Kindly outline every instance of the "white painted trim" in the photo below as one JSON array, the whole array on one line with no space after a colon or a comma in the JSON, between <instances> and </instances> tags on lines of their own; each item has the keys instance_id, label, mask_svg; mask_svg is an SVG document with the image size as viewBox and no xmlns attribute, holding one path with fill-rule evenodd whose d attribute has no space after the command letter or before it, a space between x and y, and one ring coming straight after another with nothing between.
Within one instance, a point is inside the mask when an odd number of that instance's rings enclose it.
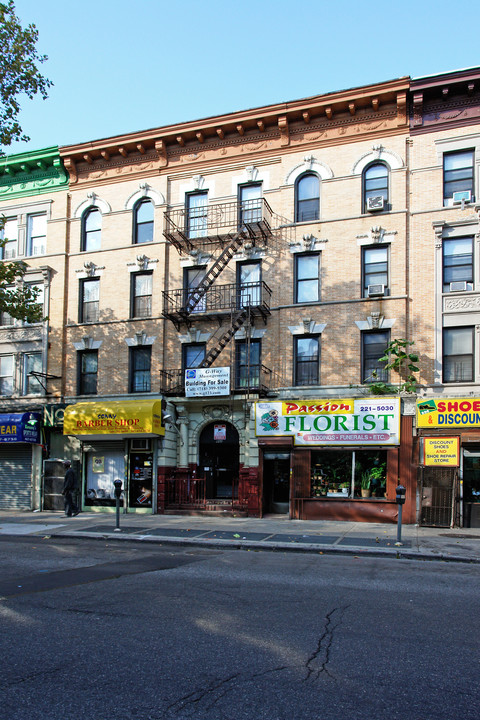
<instances>
[{"instance_id":1,"label":"white painted trim","mask_svg":"<svg viewBox=\"0 0 480 720\"><path fill-rule=\"evenodd\" d=\"M404 161L398 154L382 147L377 148L379 149L373 149L359 158L354 165L352 169L352 175L361 175L366 166L372 163L378 162L386 164L390 170L400 169L404 167Z\"/></svg>"},{"instance_id":2,"label":"white painted trim","mask_svg":"<svg viewBox=\"0 0 480 720\"><path fill-rule=\"evenodd\" d=\"M159 193L146 183L140 183L139 189L129 196L125 204L125 210L133 210L135 203L144 198L149 198L155 206L164 205L166 201L162 193Z\"/></svg>"}]
</instances>

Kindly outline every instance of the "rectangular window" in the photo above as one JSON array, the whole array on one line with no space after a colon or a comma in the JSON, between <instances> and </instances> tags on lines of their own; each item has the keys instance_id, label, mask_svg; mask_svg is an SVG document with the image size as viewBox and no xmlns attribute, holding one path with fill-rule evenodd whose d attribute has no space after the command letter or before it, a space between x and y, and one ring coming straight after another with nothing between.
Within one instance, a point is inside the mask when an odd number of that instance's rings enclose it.
<instances>
[{"instance_id":1,"label":"rectangular window","mask_svg":"<svg viewBox=\"0 0 480 720\"><path fill-rule=\"evenodd\" d=\"M95 395L97 391L98 361L98 350L89 350L87 351L80 351L78 359L78 395Z\"/></svg>"},{"instance_id":2,"label":"rectangular window","mask_svg":"<svg viewBox=\"0 0 480 720\"><path fill-rule=\"evenodd\" d=\"M318 337L295 337L294 342L295 374L294 381L294 386L309 385L317 385L319 382L319 371L320 343Z\"/></svg>"},{"instance_id":3,"label":"rectangular window","mask_svg":"<svg viewBox=\"0 0 480 720\"><path fill-rule=\"evenodd\" d=\"M319 302L320 298L320 254L309 254L307 255L295 255L295 303Z\"/></svg>"},{"instance_id":4,"label":"rectangular window","mask_svg":"<svg viewBox=\"0 0 480 720\"><path fill-rule=\"evenodd\" d=\"M0 230L0 239L6 242L1 249L2 253L2 259L9 260L16 258L18 251L18 222L16 217L7 219L2 230Z\"/></svg>"},{"instance_id":5,"label":"rectangular window","mask_svg":"<svg viewBox=\"0 0 480 720\"><path fill-rule=\"evenodd\" d=\"M183 369L198 368L205 358L206 352L206 347L204 343L200 343L196 344L184 344L182 349Z\"/></svg>"},{"instance_id":6,"label":"rectangular window","mask_svg":"<svg viewBox=\"0 0 480 720\"><path fill-rule=\"evenodd\" d=\"M131 318L140 318L151 317L152 313L152 285L153 277L152 273L136 273L132 275Z\"/></svg>"},{"instance_id":7,"label":"rectangular window","mask_svg":"<svg viewBox=\"0 0 480 720\"><path fill-rule=\"evenodd\" d=\"M244 185L239 187L240 212L239 223L240 227L244 224L260 222L262 219L262 187L261 183Z\"/></svg>"},{"instance_id":8,"label":"rectangular window","mask_svg":"<svg viewBox=\"0 0 480 720\"><path fill-rule=\"evenodd\" d=\"M42 309L42 314L44 314L45 290L45 286L43 282L37 283L26 283L26 286L31 289L35 289L37 292L35 303L39 305ZM33 324L26 321L24 320L24 324Z\"/></svg>"},{"instance_id":9,"label":"rectangular window","mask_svg":"<svg viewBox=\"0 0 480 720\"><path fill-rule=\"evenodd\" d=\"M0 311L0 326L9 326L14 325L14 318L6 311ZM7 292L12 292L16 289L12 286L8 286L3 289Z\"/></svg>"},{"instance_id":10,"label":"rectangular window","mask_svg":"<svg viewBox=\"0 0 480 720\"><path fill-rule=\"evenodd\" d=\"M151 346L141 346L130 348L130 393L151 392Z\"/></svg>"},{"instance_id":11,"label":"rectangular window","mask_svg":"<svg viewBox=\"0 0 480 720\"><path fill-rule=\"evenodd\" d=\"M187 212L186 221L188 238L192 239L207 236L208 192L202 192L200 193L194 193L187 195L186 200Z\"/></svg>"},{"instance_id":12,"label":"rectangular window","mask_svg":"<svg viewBox=\"0 0 480 720\"><path fill-rule=\"evenodd\" d=\"M362 254L363 293L363 297L369 297L368 290L369 286L378 285L384 286L385 294L388 284L388 247L386 246L371 248L364 248Z\"/></svg>"},{"instance_id":13,"label":"rectangular window","mask_svg":"<svg viewBox=\"0 0 480 720\"><path fill-rule=\"evenodd\" d=\"M463 327L461 328L452 328L444 329L443 334L443 382L447 383L462 382L471 382L474 378L474 333L472 327Z\"/></svg>"},{"instance_id":14,"label":"rectangular window","mask_svg":"<svg viewBox=\"0 0 480 720\"><path fill-rule=\"evenodd\" d=\"M449 292L453 290L473 290L473 237L457 237L459 238L443 239L443 292ZM455 282L455 286L450 284Z\"/></svg>"},{"instance_id":15,"label":"rectangular window","mask_svg":"<svg viewBox=\"0 0 480 720\"><path fill-rule=\"evenodd\" d=\"M248 262L246 263L241 263L237 265L237 279L239 295L239 307L243 308L251 306L257 306L261 304L261 262Z\"/></svg>"},{"instance_id":16,"label":"rectangular window","mask_svg":"<svg viewBox=\"0 0 480 720\"><path fill-rule=\"evenodd\" d=\"M42 373L42 357L41 353L27 353L23 355L23 373L22 394L27 395L33 394L38 395L43 393L43 387L35 373Z\"/></svg>"},{"instance_id":17,"label":"rectangular window","mask_svg":"<svg viewBox=\"0 0 480 720\"><path fill-rule=\"evenodd\" d=\"M14 361L13 355L0 356L0 396L11 396L13 393L13 379Z\"/></svg>"},{"instance_id":18,"label":"rectangular window","mask_svg":"<svg viewBox=\"0 0 480 720\"><path fill-rule=\"evenodd\" d=\"M237 389L248 388L258 388L259 384L261 367L260 362L260 354L261 348L259 340L253 340L249 342L241 341L236 343L236 382L235 384Z\"/></svg>"},{"instance_id":19,"label":"rectangular window","mask_svg":"<svg viewBox=\"0 0 480 720\"><path fill-rule=\"evenodd\" d=\"M32 256L41 255L46 253L46 231L47 227L46 214L28 215L27 226L27 245L26 256Z\"/></svg>"},{"instance_id":20,"label":"rectangular window","mask_svg":"<svg viewBox=\"0 0 480 720\"><path fill-rule=\"evenodd\" d=\"M379 358L385 355L386 349L390 339L390 334L388 330L383 332L362 332L362 383L377 381L388 382L389 378L388 372L385 368L385 363L379 363Z\"/></svg>"},{"instance_id":21,"label":"rectangular window","mask_svg":"<svg viewBox=\"0 0 480 720\"><path fill-rule=\"evenodd\" d=\"M80 297L79 322L86 323L97 322L99 319L99 287L100 283L99 278L80 280Z\"/></svg>"},{"instance_id":22,"label":"rectangular window","mask_svg":"<svg viewBox=\"0 0 480 720\"><path fill-rule=\"evenodd\" d=\"M474 195L474 150L466 150L444 154L443 159L444 197L444 206L453 204L453 194L459 192L463 192L470 193L472 200Z\"/></svg>"},{"instance_id":23,"label":"rectangular window","mask_svg":"<svg viewBox=\"0 0 480 720\"><path fill-rule=\"evenodd\" d=\"M197 312L205 312L206 308L206 294L200 297L194 292L201 284L205 278L206 270L202 265L197 267L189 267L184 270L184 304L187 310L194 313Z\"/></svg>"}]
</instances>

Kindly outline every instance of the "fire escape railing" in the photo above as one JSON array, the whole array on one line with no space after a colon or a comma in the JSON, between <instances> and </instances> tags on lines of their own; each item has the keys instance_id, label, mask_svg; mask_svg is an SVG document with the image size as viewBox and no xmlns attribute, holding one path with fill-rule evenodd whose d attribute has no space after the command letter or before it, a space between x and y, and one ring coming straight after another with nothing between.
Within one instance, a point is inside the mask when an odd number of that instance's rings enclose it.
<instances>
[{"instance_id":1,"label":"fire escape railing","mask_svg":"<svg viewBox=\"0 0 480 720\"><path fill-rule=\"evenodd\" d=\"M165 222L164 229L164 236L181 252L189 252L196 248L211 245L219 245L223 247L235 233L244 232L255 245L258 240L264 240L270 236L273 228L274 214L267 201L263 197L242 202L217 203L213 202L204 206L189 208L184 206L166 211L164 215Z\"/></svg>"},{"instance_id":2,"label":"fire escape railing","mask_svg":"<svg viewBox=\"0 0 480 720\"><path fill-rule=\"evenodd\" d=\"M170 319L186 320L188 318L192 319L196 317L242 309L248 307L255 313L256 308L266 314L270 314L271 289L264 281L240 284L234 283L222 285L213 285L205 290L200 300L194 304L192 298L197 299L197 288L181 288L163 292L163 315Z\"/></svg>"},{"instance_id":3,"label":"fire escape railing","mask_svg":"<svg viewBox=\"0 0 480 720\"><path fill-rule=\"evenodd\" d=\"M253 364L248 367L231 367L231 391L238 393L253 392L263 396L274 394L279 388L287 386L285 380L281 374L262 364ZM185 369L174 368L176 369L165 369L160 371L160 393L167 395L185 396Z\"/></svg>"}]
</instances>

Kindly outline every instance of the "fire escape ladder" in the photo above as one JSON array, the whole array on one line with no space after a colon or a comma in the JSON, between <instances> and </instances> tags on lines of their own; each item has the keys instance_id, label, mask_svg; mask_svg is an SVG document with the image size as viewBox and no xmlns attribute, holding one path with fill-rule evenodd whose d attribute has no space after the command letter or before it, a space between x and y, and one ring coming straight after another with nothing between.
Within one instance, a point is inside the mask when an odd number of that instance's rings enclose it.
<instances>
[{"instance_id":1,"label":"fire escape ladder","mask_svg":"<svg viewBox=\"0 0 480 720\"><path fill-rule=\"evenodd\" d=\"M202 363L198 366L201 368L209 368L215 360L220 354L238 330L245 322L249 314L249 308L244 308L238 311L232 318L232 324L227 330L220 335L214 347L210 349Z\"/></svg>"},{"instance_id":2,"label":"fire escape ladder","mask_svg":"<svg viewBox=\"0 0 480 720\"><path fill-rule=\"evenodd\" d=\"M222 252L196 288L189 290L188 301L185 308L187 314L191 314L200 302L206 293L227 265L242 243L245 235L244 229L234 235L230 243Z\"/></svg>"}]
</instances>

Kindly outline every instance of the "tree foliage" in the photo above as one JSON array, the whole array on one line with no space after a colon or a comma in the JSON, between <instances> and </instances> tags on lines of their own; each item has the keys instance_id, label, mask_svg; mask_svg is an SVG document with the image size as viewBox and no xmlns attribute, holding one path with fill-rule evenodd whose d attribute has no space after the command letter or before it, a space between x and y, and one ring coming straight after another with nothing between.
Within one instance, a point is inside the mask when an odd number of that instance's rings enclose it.
<instances>
[{"instance_id":1,"label":"tree foliage","mask_svg":"<svg viewBox=\"0 0 480 720\"><path fill-rule=\"evenodd\" d=\"M31 139L23 133L18 118L20 107L19 97L25 95L30 99L39 94L45 99L48 95L48 90L52 83L40 73L39 66L45 62L47 56L39 54L36 48L38 37L38 32L34 24L30 24L23 29L16 14L13 0L6 2L0 2L0 146L8 146L14 141Z\"/></svg>"},{"instance_id":2,"label":"tree foliage","mask_svg":"<svg viewBox=\"0 0 480 720\"><path fill-rule=\"evenodd\" d=\"M378 372L373 371L369 389L370 393L375 395L392 394L399 392L408 392L412 393L416 392L417 384L418 381L414 374L420 371L416 363L419 361L418 355L408 352L410 346L414 345L414 341L410 341L405 339L393 339L388 344L384 354L378 361L384 364L385 370L394 370L399 376L402 381L397 387L381 381L377 379Z\"/></svg>"},{"instance_id":3,"label":"tree foliage","mask_svg":"<svg viewBox=\"0 0 480 720\"><path fill-rule=\"evenodd\" d=\"M0 2L0 149L18 140L27 141L31 138L24 134L18 119L21 107L19 98L24 95L30 99L39 94L45 99L52 83L40 73L39 66L45 62L47 56L39 54L36 48L39 33L33 23L24 28L16 15L14 1ZM6 312L13 318L35 322L42 319L42 307L35 303L38 291L24 282L27 265L23 262L2 262L0 266L0 312ZM0 248L4 246L3 229L6 217L0 217Z\"/></svg>"}]
</instances>

